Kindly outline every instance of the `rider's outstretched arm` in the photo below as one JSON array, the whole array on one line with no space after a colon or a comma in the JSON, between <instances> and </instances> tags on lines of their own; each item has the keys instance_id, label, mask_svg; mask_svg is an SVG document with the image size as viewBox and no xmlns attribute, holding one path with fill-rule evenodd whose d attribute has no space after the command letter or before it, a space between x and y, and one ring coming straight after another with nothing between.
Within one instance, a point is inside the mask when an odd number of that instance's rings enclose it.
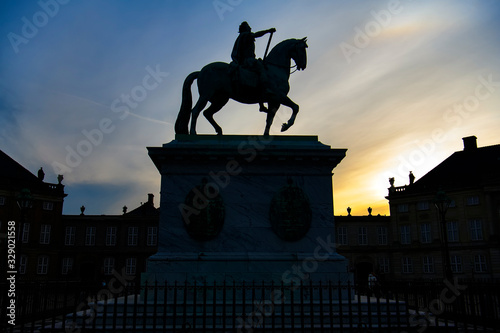
<instances>
[{"instance_id":1,"label":"rider's outstretched arm","mask_svg":"<svg viewBox=\"0 0 500 333\"><path fill-rule=\"evenodd\" d=\"M270 28L272 29L264 30L253 33L254 37L257 38L262 36L266 34L267 33L272 33L276 31L276 29L274 28Z\"/></svg>"}]
</instances>

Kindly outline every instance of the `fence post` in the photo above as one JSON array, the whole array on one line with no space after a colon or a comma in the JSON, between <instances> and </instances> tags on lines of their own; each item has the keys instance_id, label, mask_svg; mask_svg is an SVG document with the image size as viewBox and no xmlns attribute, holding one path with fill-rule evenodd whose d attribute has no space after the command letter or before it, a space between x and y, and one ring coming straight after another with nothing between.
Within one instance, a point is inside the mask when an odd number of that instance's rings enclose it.
<instances>
[{"instance_id":1,"label":"fence post","mask_svg":"<svg viewBox=\"0 0 500 333\"><path fill-rule=\"evenodd\" d=\"M127 319L128 315L127 316L128 308L128 298L130 294L130 290L131 288L135 288L135 286L126 285L124 288L124 302L122 318L122 327L125 328L127 323Z\"/></svg>"},{"instance_id":2,"label":"fence post","mask_svg":"<svg viewBox=\"0 0 500 333\"><path fill-rule=\"evenodd\" d=\"M154 286L153 305L153 327L156 327L157 322L158 302L158 282L155 278ZM147 323L146 312L143 316L144 327L145 327Z\"/></svg>"},{"instance_id":3,"label":"fence post","mask_svg":"<svg viewBox=\"0 0 500 333\"><path fill-rule=\"evenodd\" d=\"M134 292L134 297L133 314L133 328L135 331L136 327L137 319L137 315L138 297L138 293L136 292ZM139 291L140 289L142 287L139 287ZM146 284L147 286L147 282L146 280Z\"/></svg>"},{"instance_id":4,"label":"fence post","mask_svg":"<svg viewBox=\"0 0 500 333\"><path fill-rule=\"evenodd\" d=\"M166 332L167 322L167 309L168 289L168 285L167 280L164 280L163 283L164 290L163 297L163 332Z\"/></svg>"},{"instance_id":5,"label":"fence post","mask_svg":"<svg viewBox=\"0 0 500 333\"><path fill-rule=\"evenodd\" d=\"M261 301L262 303L263 315L262 330L265 331L266 327L266 312L264 311L265 307L265 289L266 289L264 280L262 280L261 287ZM274 311L274 308L271 310Z\"/></svg>"},{"instance_id":6,"label":"fence post","mask_svg":"<svg viewBox=\"0 0 500 333\"><path fill-rule=\"evenodd\" d=\"M284 282L285 281L281 280L281 296L282 294L281 301L281 326L283 331L285 331L285 287Z\"/></svg>"},{"instance_id":7,"label":"fence post","mask_svg":"<svg viewBox=\"0 0 500 333\"><path fill-rule=\"evenodd\" d=\"M183 325L186 323L187 319L187 304L188 298L187 300L188 283L186 278L184 285L183 296L183 303L182 301L183 307Z\"/></svg>"},{"instance_id":8,"label":"fence post","mask_svg":"<svg viewBox=\"0 0 500 333\"><path fill-rule=\"evenodd\" d=\"M192 327L194 328L196 327L197 315L197 282L195 279L193 287L193 302L192 321Z\"/></svg>"},{"instance_id":9,"label":"fence post","mask_svg":"<svg viewBox=\"0 0 500 333\"><path fill-rule=\"evenodd\" d=\"M291 323L292 333L295 332L295 309L294 294L295 286L292 281L292 284L290 290L290 298L291 316Z\"/></svg>"},{"instance_id":10,"label":"fence post","mask_svg":"<svg viewBox=\"0 0 500 333\"><path fill-rule=\"evenodd\" d=\"M340 279L339 279L337 284L338 288L338 305L339 321L339 325L340 331L341 333L344 331L343 318L343 309L342 304L343 298L342 291L342 287ZM331 281L329 281L329 286L330 290L329 294L330 300L330 325L332 331L334 326L333 305L333 292L332 288L333 288Z\"/></svg>"},{"instance_id":11,"label":"fence post","mask_svg":"<svg viewBox=\"0 0 500 333\"><path fill-rule=\"evenodd\" d=\"M348 281L348 287L347 291L348 295L348 304L349 322L349 327L352 327L353 325L353 314L352 309L353 311L352 296L352 290L353 286L351 285L351 281Z\"/></svg>"},{"instance_id":12,"label":"fence post","mask_svg":"<svg viewBox=\"0 0 500 333\"><path fill-rule=\"evenodd\" d=\"M272 280L271 283L270 295L272 295L271 300L273 303L272 319L272 323L271 324L272 328L272 332L274 333L275 332L276 324L275 326L276 314L276 305L274 302L274 298L273 300L274 294L274 280Z\"/></svg>"},{"instance_id":13,"label":"fence post","mask_svg":"<svg viewBox=\"0 0 500 333\"><path fill-rule=\"evenodd\" d=\"M226 301L227 294L226 289L226 281L224 278L223 283L223 287L222 294L223 292L222 303L222 307L223 305L222 312L222 319L223 323L222 324L223 330L225 333L226 329L226 318L227 314L226 307L227 302Z\"/></svg>"},{"instance_id":14,"label":"fence post","mask_svg":"<svg viewBox=\"0 0 500 333\"><path fill-rule=\"evenodd\" d=\"M202 295L203 309L202 328L205 332L206 330L207 308L207 283L205 279L202 286Z\"/></svg>"},{"instance_id":15,"label":"fence post","mask_svg":"<svg viewBox=\"0 0 500 333\"><path fill-rule=\"evenodd\" d=\"M236 310L237 312L236 305L236 287L235 280L233 280L232 287L232 316L233 322L232 324L233 328L236 328Z\"/></svg>"},{"instance_id":16,"label":"fence post","mask_svg":"<svg viewBox=\"0 0 500 333\"><path fill-rule=\"evenodd\" d=\"M213 288L213 292L212 296L213 308L212 313L213 317L212 321L213 325L213 331L214 333L216 332L217 316L217 298L218 300L217 293L217 285L215 280L214 279Z\"/></svg>"},{"instance_id":17,"label":"fence post","mask_svg":"<svg viewBox=\"0 0 500 333\"><path fill-rule=\"evenodd\" d=\"M177 280L174 280L173 301L173 305L172 303L173 309L172 327L174 331L176 330L176 326L177 310L177 299L178 289Z\"/></svg>"}]
</instances>

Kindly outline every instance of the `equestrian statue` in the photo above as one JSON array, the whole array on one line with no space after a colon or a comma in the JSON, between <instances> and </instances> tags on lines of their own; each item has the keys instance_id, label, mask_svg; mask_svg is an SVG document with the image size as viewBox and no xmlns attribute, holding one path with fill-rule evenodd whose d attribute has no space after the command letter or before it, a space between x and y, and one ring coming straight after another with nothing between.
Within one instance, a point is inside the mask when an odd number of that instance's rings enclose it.
<instances>
[{"instance_id":1,"label":"equestrian statue","mask_svg":"<svg viewBox=\"0 0 500 333\"><path fill-rule=\"evenodd\" d=\"M264 135L268 135L275 115L280 105L284 105L292 108L292 114L289 120L282 124L281 131L285 131L293 125L300 107L288 97L291 60L295 62L296 70L305 70L307 63L306 47L307 48L306 38L285 40L276 45L267 55L272 36L276 30L274 28L253 33L247 22L243 22L239 28L239 35L234 45L231 56L233 61L229 64L221 62L215 62L207 65L200 70L188 75L183 84L181 107L175 125L175 134L196 134L196 124L199 114L204 110L203 114L213 127L218 135L222 135L222 128L215 122L213 115L221 109L230 99L247 104L259 104L259 110L267 113ZM261 37L267 33L271 33L263 60L255 58L255 38ZM191 84L197 79L199 97L197 103L192 107ZM210 101L210 107L205 108ZM266 102L268 107L263 106Z\"/></svg>"}]
</instances>

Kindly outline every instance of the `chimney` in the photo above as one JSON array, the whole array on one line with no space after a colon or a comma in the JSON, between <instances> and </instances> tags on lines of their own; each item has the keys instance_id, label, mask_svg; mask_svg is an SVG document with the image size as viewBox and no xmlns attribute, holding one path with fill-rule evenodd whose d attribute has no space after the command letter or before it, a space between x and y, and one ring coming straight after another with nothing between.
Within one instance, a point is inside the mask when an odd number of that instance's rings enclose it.
<instances>
[{"instance_id":1,"label":"chimney","mask_svg":"<svg viewBox=\"0 0 500 333\"><path fill-rule=\"evenodd\" d=\"M462 138L464 145L464 151L472 151L476 149L477 149L477 137L475 136L468 136L470 137L466 137Z\"/></svg>"},{"instance_id":2,"label":"chimney","mask_svg":"<svg viewBox=\"0 0 500 333\"><path fill-rule=\"evenodd\" d=\"M148 195L148 201L147 203L152 206L154 206L154 195L150 193Z\"/></svg>"}]
</instances>

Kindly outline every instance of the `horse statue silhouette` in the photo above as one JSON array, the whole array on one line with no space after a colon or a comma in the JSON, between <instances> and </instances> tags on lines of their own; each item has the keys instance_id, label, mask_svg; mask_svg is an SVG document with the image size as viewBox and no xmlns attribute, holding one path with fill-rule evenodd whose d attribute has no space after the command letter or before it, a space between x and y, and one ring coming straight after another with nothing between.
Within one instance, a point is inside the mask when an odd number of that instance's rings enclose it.
<instances>
[{"instance_id":1,"label":"horse statue silhouette","mask_svg":"<svg viewBox=\"0 0 500 333\"><path fill-rule=\"evenodd\" d=\"M247 104L253 104L261 102L268 102L268 108L264 135L268 135L275 115L281 104L292 108L292 114L288 121L282 124L281 131L284 132L294 124L299 108L287 95L290 88L288 80L290 76L291 60L294 60L297 70L305 70L307 63L306 46L307 38L285 40L277 44L263 61L267 79L260 84L250 85L244 83L242 79L234 79L235 71L229 63L215 62L207 65L200 71L193 72L186 77L183 86L181 107L175 125L175 134L196 134L196 128L197 118L208 102L212 104L202 113L214 128L218 135L222 135L222 129L216 122L213 117L230 99ZM197 102L192 109L192 101L191 86L197 78L199 97ZM258 73L252 73L257 81ZM190 121L190 131L187 130ZM240 69L240 73L246 71Z\"/></svg>"}]
</instances>

